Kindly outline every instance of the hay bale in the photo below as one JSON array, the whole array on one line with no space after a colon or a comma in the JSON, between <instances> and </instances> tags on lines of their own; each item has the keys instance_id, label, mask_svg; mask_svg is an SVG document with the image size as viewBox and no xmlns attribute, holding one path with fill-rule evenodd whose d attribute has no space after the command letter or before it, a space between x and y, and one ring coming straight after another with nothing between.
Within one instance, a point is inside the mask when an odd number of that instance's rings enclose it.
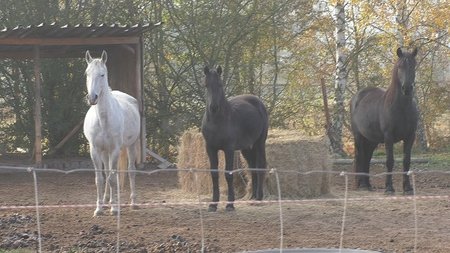
<instances>
[{"instance_id":1,"label":"hay bale","mask_svg":"<svg viewBox=\"0 0 450 253\"><path fill-rule=\"evenodd\" d=\"M330 174L326 173L314 173L306 175L300 174L312 171L331 171L332 165L329 150L329 142L327 137L307 137L299 135L298 131L288 130L279 130L275 129L270 131L266 144L266 152L268 168L276 168L279 178L282 198L310 198L319 196L330 192L329 182L330 180ZM271 195L278 196L276 177L270 174L266 176L266 190L265 195Z\"/></svg>"},{"instance_id":2,"label":"hay bale","mask_svg":"<svg viewBox=\"0 0 450 253\"><path fill-rule=\"evenodd\" d=\"M331 171L332 165L329 150L329 145L327 137L307 137L299 135L298 131L288 130L270 130L266 144L267 168L277 168L282 198L292 198L292 199L316 197L330 192L329 186L330 174L314 173L307 175L299 174L314 170ZM198 129L190 129L182 135L178 151L177 167L181 169L198 169L202 170L194 173L183 170L178 171L179 186L185 191L193 193L206 194L212 194L212 185L209 167L209 161L207 156L203 137ZM251 183L249 173L244 172L234 176L236 199L243 198L248 199L251 195ZM264 192L265 198L276 198L278 194L276 178L273 174L266 173ZM221 194L227 194L227 185L224 176L224 157L223 152L219 152L219 182ZM236 156L234 169L247 167L242 155ZM197 174L197 184L194 178Z\"/></svg>"},{"instance_id":3,"label":"hay bale","mask_svg":"<svg viewBox=\"0 0 450 253\"><path fill-rule=\"evenodd\" d=\"M187 192L202 194L212 194L212 184L209 161L206 151L204 138L198 129L189 129L183 133L180 140L180 144L178 148L177 166L178 170L178 179L181 189ZM246 194L247 176L245 172L235 173L233 182L235 191L235 198L241 198ZM220 193L226 195L227 193L227 185L224 174L225 163L224 154L221 150L219 153L219 183ZM238 151L236 152L234 161L233 170L245 167L245 163L243 158ZM185 169L196 169L192 172L188 171Z\"/></svg>"}]
</instances>

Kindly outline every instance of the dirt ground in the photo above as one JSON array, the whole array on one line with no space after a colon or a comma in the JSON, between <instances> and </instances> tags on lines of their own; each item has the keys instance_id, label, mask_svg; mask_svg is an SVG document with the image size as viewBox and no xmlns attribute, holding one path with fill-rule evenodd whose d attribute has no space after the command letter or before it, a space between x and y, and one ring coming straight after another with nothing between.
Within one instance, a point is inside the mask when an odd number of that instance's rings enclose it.
<instances>
[{"instance_id":1,"label":"dirt ground","mask_svg":"<svg viewBox=\"0 0 450 253\"><path fill-rule=\"evenodd\" d=\"M116 217L108 215L92 218L96 194L93 172L63 173L39 172L37 176L38 180L39 201L40 205L58 205L58 208L43 207L39 210L43 252L115 252L118 236L120 243L120 252L200 252L202 241L205 246L205 252L239 252L275 248L338 248L340 244L344 205L344 176L333 176L331 182L332 194L312 200L289 203L282 203L280 216L280 207L277 202L261 204L235 203L235 212L225 212L224 204L220 204L217 213L207 213L207 205L198 205L197 201L209 201L210 196L198 196L179 191L176 171L165 171L152 174L139 174L136 182L138 203L143 204L137 211L126 207L122 208L119 226ZM394 176L396 196L387 198L384 194L384 176L372 178L372 182L376 189L372 192L349 190L343 239L343 248L373 250L383 252L413 252L416 243L416 252L450 252L450 174L436 172L416 174L416 201L403 198L401 191L401 176ZM0 173L0 251L16 248L37 249L37 218L35 209L12 209L4 206L33 206L35 202L33 176L30 172L11 173ZM120 198L127 203L129 192L126 188ZM350 166L335 167L334 171L350 171ZM372 173L384 172L381 167L372 169ZM86 207L70 207L64 205L86 205ZM424 196L447 196L436 198L428 198ZM283 233L281 238L281 215ZM418 213L415 221L414 209ZM425 171L431 169L424 166Z\"/></svg>"}]
</instances>

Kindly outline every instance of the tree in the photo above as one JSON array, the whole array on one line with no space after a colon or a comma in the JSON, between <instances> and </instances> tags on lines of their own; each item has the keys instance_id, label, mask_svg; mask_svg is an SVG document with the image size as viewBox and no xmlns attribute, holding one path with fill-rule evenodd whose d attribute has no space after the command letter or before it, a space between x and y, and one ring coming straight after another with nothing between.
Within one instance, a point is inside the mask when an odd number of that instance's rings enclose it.
<instances>
[{"instance_id":1,"label":"tree","mask_svg":"<svg viewBox=\"0 0 450 253\"><path fill-rule=\"evenodd\" d=\"M342 146L351 138L349 132L347 102L356 91L367 86L376 86L384 88L388 85L395 50L402 42L407 48L410 44L421 48L416 80L417 100L422 111L424 129L430 142L436 140L432 124L450 105L450 97L446 91L449 87L444 78L449 54L449 27L450 6L443 0L402 0L373 1L359 0L286 0L276 1L246 0L218 1L196 0L179 1L173 0L76 1L34 0L4 0L6 8L0 9L0 21L7 27L22 25L57 22L61 24L110 24L114 23L129 24L164 21L163 27L144 35L144 83L147 137L152 149L165 156L176 154L178 136L187 128L199 126L204 109L203 66L222 66L226 94L230 96L249 92L262 97L270 111L270 127L294 128L302 134L315 135L324 133L324 114L319 112L323 109L320 85L322 78L330 97L333 121L330 138L335 152L342 154ZM85 110L84 105L74 105L72 100L65 102L62 98L65 93L74 92L73 100L83 96L83 91L70 89L83 77L64 76L62 72L78 72L84 68L83 61L43 61L43 116L48 128L44 133L45 145L52 146L73 126ZM30 62L2 61L0 65L0 101L16 119L14 124L2 127L8 139L3 142L11 151L16 147L32 148L30 144L34 137L32 117L33 83ZM70 106L75 112L65 125L54 125L66 114ZM83 137L74 140L72 147L82 146Z\"/></svg>"},{"instance_id":2,"label":"tree","mask_svg":"<svg viewBox=\"0 0 450 253\"><path fill-rule=\"evenodd\" d=\"M347 71L346 66L347 56L345 50L346 39L345 34L346 29L344 1L337 1L335 5L336 29L336 68L335 91L335 100L334 117L332 125L332 129L330 132L330 139L333 150L336 154L344 155L342 139L342 131L344 123L345 108L344 104L345 100L345 92L347 81Z\"/></svg>"},{"instance_id":3,"label":"tree","mask_svg":"<svg viewBox=\"0 0 450 253\"><path fill-rule=\"evenodd\" d=\"M282 70L280 53L286 45L288 31L292 33L290 20L284 17L294 18L289 14L307 1L240 1L154 1L151 15L155 20L164 20L164 30L149 35L148 47L152 49L148 55L148 65L145 72L150 73L146 82L153 84L146 87L148 119L147 128L153 129L150 143L153 149L166 156L176 144L178 135L188 127L199 126L204 109L204 93L202 69L206 65L213 67L222 65L225 90L228 96L246 93L258 94L265 100L269 110L275 114L284 87L279 84L279 74ZM291 33L288 37L293 38Z\"/></svg>"}]
</instances>

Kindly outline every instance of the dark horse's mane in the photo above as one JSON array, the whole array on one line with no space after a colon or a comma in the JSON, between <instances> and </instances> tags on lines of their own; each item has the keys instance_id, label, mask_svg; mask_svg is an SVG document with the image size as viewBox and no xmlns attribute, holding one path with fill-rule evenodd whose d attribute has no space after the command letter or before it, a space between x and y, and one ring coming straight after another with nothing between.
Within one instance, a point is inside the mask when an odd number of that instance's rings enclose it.
<instances>
[{"instance_id":1,"label":"dark horse's mane","mask_svg":"<svg viewBox=\"0 0 450 253\"><path fill-rule=\"evenodd\" d=\"M393 68L391 74L391 82L390 86L386 89L386 101L385 99L386 104L392 104L395 98L396 93L398 92L400 82L398 76L398 69L401 59L402 58L398 59Z\"/></svg>"},{"instance_id":2,"label":"dark horse's mane","mask_svg":"<svg viewBox=\"0 0 450 253\"><path fill-rule=\"evenodd\" d=\"M412 59L408 59L411 57L409 53L408 55L398 58L398 59L394 65L394 66L391 73L391 82L390 86L386 89L386 98L385 102L389 105L393 103L394 100L396 95L399 91L400 87L400 81L398 75L398 68Z\"/></svg>"}]
</instances>

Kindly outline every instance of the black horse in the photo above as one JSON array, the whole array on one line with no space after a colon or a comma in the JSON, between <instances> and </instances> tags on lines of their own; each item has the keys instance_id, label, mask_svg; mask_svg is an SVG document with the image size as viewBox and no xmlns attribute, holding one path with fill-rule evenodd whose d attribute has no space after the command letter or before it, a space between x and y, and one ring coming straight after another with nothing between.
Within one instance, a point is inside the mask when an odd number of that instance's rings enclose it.
<instances>
[{"instance_id":1,"label":"black horse","mask_svg":"<svg viewBox=\"0 0 450 253\"><path fill-rule=\"evenodd\" d=\"M392 182L392 172L394 163L393 148L393 144L403 140L403 169L405 173L403 176L403 189L405 194L413 194L408 174L410 166L411 150L415 139L418 117L417 107L413 97L415 81L417 47L411 52L403 52L401 48L397 48L397 53L398 59L393 68L391 85L386 90L379 88L370 87L361 90L351 99L351 124L355 147L355 172L369 173L370 162L373 152L379 143L385 143L387 172L386 181L386 194L392 194L395 192ZM356 187L371 190L371 186L368 175L358 175Z\"/></svg>"},{"instance_id":2,"label":"black horse","mask_svg":"<svg viewBox=\"0 0 450 253\"><path fill-rule=\"evenodd\" d=\"M213 191L212 202L209 206L208 210L213 212L217 210L217 203L219 199L218 168L218 151L223 149L225 156L225 176L228 187L228 203L226 206L226 211L233 211L235 197L233 185L233 174L226 173L233 170L234 150L240 150L248 164L249 168L255 169L266 169L265 143L268 131L268 115L265 107L263 103L258 97L251 95L242 95L231 98L227 100L224 93L221 77L222 70L220 66L215 70L211 70L207 67L204 68L206 92L206 110L203 117L202 124L202 133L206 143L206 150L209 158L213 187ZM252 199L261 200L263 197L264 170L251 170L252 182Z\"/></svg>"}]
</instances>

